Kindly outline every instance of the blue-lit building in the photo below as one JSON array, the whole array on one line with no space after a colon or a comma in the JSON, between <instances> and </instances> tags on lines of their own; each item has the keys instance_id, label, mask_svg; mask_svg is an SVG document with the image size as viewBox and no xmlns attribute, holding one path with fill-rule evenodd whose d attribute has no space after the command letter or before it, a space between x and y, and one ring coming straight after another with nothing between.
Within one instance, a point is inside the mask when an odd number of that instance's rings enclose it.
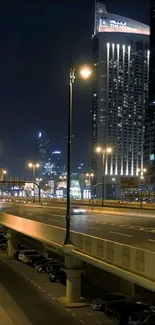
<instances>
[{"instance_id":1,"label":"blue-lit building","mask_svg":"<svg viewBox=\"0 0 155 325\"><path fill-rule=\"evenodd\" d=\"M50 162L51 156L51 147L49 139L41 132L39 132L37 138L37 162L39 163L40 167L38 173L39 178L44 178L45 172L44 166L49 162Z\"/></svg>"}]
</instances>

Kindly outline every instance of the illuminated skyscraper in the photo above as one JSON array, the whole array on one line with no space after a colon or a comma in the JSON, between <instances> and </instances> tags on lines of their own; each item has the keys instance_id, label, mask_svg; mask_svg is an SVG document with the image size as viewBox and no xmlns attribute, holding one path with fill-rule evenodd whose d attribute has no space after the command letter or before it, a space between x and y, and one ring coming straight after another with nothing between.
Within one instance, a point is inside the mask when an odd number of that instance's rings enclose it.
<instances>
[{"instance_id":1,"label":"illuminated skyscraper","mask_svg":"<svg viewBox=\"0 0 155 325\"><path fill-rule=\"evenodd\" d=\"M148 94L149 62L149 26L127 18L108 13L104 5L97 3L95 14L95 25L93 39L94 78L93 87L92 127L92 170L95 176L93 181L96 183L101 182L103 173L110 175L137 176L137 168L143 168L143 151L144 129L144 117ZM108 146L112 147L113 151L106 163L105 169L103 172L103 163L100 156L96 154L95 149L98 145L102 147Z\"/></svg>"},{"instance_id":2,"label":"illuminated skyscraper","mask_svg":"<svg viewBox=\"0 0 155 325\"><path fill-rule=\"evenodd\" d=\"M144 155L144 159L145 165L147 169L147 177L146 179L148 183L155 183L155 0L151 0L151 9L150 13L151 19L150 18L151 23L150 40L150 68L149 89L149 97L148 106L146 110L145 129L145 138Z\"/></svg>"},{"instance_id":3,"label":"illuminated skyscraper","mask_svg":"<svg viewBox=\"0 0 155 325\"><path fill-rule=\"evenodd\" d=\"M37 161L39 164L40 165L38 175L39 173L39 177L42 178L44 177L45 172L44 168L45 164L47 164L51 157L50 147L50 143L49 139L46 138L45 135L40 132L39 133L37 139Z\"/></svg>"}]
</instances>

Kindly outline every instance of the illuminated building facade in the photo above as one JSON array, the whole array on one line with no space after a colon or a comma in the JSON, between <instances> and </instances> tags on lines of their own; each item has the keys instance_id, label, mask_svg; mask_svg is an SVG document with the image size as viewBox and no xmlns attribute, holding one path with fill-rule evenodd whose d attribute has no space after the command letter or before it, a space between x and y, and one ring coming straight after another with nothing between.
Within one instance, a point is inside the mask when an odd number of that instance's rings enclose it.
<instances>
[{"instance_id":1,"label":"illuminated building facade","mask_svg":"<svg viewBox=\"0 0 155 325\"><path fill-rule=\"evenodd\" d=\"M149 86L149 97L148 106L146 110L145 129L145 136L144 155L144 161L145 165L147 168L147 175L146 179L147 183L151 184L155 183L155 0L151 0L151 17L150 22L151 20L150 43L150 65Z\"/></svg>"},{"instance_id":2,"label":"illuminated building facade","mask_svg":"<svg viewBox=\"0 0 155 325\"><path fill-rule=\"evenodd\" d=\"M38 173L39 178L43 178L45 173L44 166L49 162L51 157L50 148L50 143L49 139L46 138L45 135L40 132L39 131L37 138L37 161L39 164L40 165Z\"/></svg>"},{"instance_id":3,"label":"illuminated building facade","mask_svg":"<svg viewBox=\"0 0 155 325\"><path fill-rule=\"evenodd\" d=\"M147 102L148 92L149 64L149 26L127 18L108 13L104 5L96 3L95 24L93 39L93 50L94 70L93 93L92 118L92 170L94 174L94 184L102 181L102 174L111 175L136 176L138 168L143 168L143 152L144 130L144 116ZM97 146L105 147L108 146L112 147L112 153L106 161L104 172L103 169L103 162L100 156L94 151Z\"/></svg>"}]
</instances>

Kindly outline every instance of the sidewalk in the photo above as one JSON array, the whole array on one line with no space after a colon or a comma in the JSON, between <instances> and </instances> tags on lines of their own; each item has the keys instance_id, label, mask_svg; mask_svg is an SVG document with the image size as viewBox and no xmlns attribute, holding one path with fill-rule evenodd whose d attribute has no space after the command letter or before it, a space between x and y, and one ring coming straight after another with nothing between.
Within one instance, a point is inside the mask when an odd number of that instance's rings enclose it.
<instances>
[{"instance_id":1,"label":"sidewalk","mask_svg":"<svg viewBox=\"0 0 155 325\"><path fill-rule=\"evenodd\" d=\"M0 308L0 316L1 324L10 325L17 325L13 323L11 319L8 315L5 310L1 305Z\"/></svg>"}]
</instances>

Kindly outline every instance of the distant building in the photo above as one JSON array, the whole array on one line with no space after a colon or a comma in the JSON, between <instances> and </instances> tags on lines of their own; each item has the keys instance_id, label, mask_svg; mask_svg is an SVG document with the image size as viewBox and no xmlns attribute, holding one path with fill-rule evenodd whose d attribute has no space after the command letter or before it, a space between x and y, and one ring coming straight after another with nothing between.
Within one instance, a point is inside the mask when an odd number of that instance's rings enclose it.
<instances>
[{"instance_id":1,"label":"distant building","mask_svg":"<svg viewBox=\"0 0 155 325\"><path fill-rule=\"evenodd\" d=\"M38 162L40 166L38 174L39 174L39 178L42 178L43 180L45 173L44 166L49 162L51 157L50 142L43 133L39 132L37 138L37 162Z\"/></svg>"},{"instance_id":2,"label":"distant building","mask_svg":"<svg viewBox=\"0 0 155 325\"><path fill-rule=\"evenodd\" d=\"M152 184L155 183L155 0L151 0L151 9L150 13L151 19L150 18L151 23L150 42L150 68L149 89L149 95L148 106L146 110L145 129L145 135L144 156L144 160L145 166L147 169L147 175L146 179L148 183Z\"/></svg>"},{"instance_id":3,"label":"distant building","mask_svg":"<svg viewBox=\"0 0 155 325\"><path fill-rule=\"evenodd\" d=\"M149 37L150 31L149 26L133 20L113 14L108 13L104 5L97 2L95 16L95 26L93 38L93 52L94 68L93 91L92 118L92 172L94 173L93 184L101 183L103 174L108 175L112 175L133 176L137 175L138 168L143 168L143 152L144 130L144 118L148 95L149 61ZM108 146L112 147L112 153L105 162L105 166L103 171L103 166L102 155L97 154L95 150L97 146L104 148Z\"/></svg>"}]
</instances>

